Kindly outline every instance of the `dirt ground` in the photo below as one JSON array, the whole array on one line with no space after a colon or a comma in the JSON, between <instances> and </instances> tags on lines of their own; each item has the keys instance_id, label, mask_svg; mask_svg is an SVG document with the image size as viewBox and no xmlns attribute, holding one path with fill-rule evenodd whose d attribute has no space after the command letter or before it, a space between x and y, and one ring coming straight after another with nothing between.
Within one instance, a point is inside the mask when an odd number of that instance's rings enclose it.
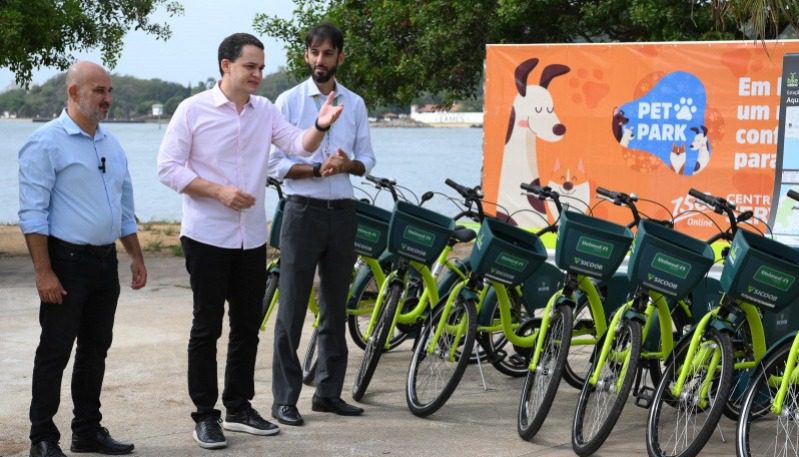
<instances>
[{"instance_id":1,"label":"dirt ground","mask_svg":"<svg viewBox=\"0 0 799 457\"><path fill-rule=\"evenodd\" d=\"M138 230L139 241L146 256L154 255L175 256L182 255L179 239L180 223L165 223L153 222L140 224ZM0 257L19 256L24 256L28 255L24 237L17 225L0 225ZM123 252L122 244L118 244L118 251Z\"/></svg>"}]
</instances>

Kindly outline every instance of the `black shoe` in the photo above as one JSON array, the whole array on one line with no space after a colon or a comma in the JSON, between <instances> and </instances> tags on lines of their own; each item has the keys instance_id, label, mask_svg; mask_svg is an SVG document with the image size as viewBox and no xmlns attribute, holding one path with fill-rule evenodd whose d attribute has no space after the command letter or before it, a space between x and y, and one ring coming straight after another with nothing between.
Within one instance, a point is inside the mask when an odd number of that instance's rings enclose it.
<instances>
[{"instance_id":1,"label":"black shoe","mask_svg":"<svg viewBox=\"0 0 799 457\"><path fill-rule=\"evenodd\" d=\"M280 405L276 404L272 406L272 415L279 423L287 425L296 426L303 425L304 421L297 409L295 405Z\"/></svg>"},{"instance_id":2,"label":"black shoe","mask_svg":"<svg viewBox=\"0 0 799 457\"><path fill-rule=\"evenodd\" d=\"M330 412L338 415L347 416L356 416L361 415L364 411L363 409L346 403L345 401L340 398L325 398L314 395L312 399L312 410L318 412Z\"/></svg>"},{"instance_id":3,"label":"black shoe","mask_svg":"<svg viewBox=\"0 0 799 457\"><path fill-rule=\"evenodd\" d=\"M31 444L30 457L67 457L60 448L57 442L47 441L41 441Z\"/></svg>"},{"instance_id":4,"label":"black shoe","mask_svg":"<svg viewBox=\"0 0 799 457\"><path fill-rule=\"evenodd\" d=\"M200 447L207 449L217 449L226 447L227 443L221 428L219 419L214 416L210 416L196 423L195 429L193 433L193 437Z\"/></svg>"},{"instance_id":5,"label":"black shoe","mask_svg":"<svg viewBox=\"0 0 799 457\"><path fill-rule=\"evenodd\" d=\"M231 431L242 432L264 436L277 434L280 430L276 425L262 418L256 410L248 406L247 408L239 412L232 412L228 410L223 423L223 429Z\"/></svg>"},{"instance_id":6,"label":"black shoe","mask_svg":"<svg viewBox=\"0 0 799 457\"><path fill-rule=\"evenodd\" d=\"M92 436L79 436L73 434L70 451L76 453L97 453L109 455L122 455L131 453L134 448L133 444L119 442L112 438L105 427L101 427Z\"/></svg>"}]
</instances>

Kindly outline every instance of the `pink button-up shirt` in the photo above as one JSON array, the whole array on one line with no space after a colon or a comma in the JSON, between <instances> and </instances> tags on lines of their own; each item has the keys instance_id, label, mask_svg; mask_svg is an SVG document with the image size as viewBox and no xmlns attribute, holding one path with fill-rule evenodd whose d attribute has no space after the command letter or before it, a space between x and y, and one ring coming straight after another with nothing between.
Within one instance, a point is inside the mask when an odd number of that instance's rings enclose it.
<instances>
[{"instance_id":1,"label":"pink button-up shirt","mask_svg":"<svg viewBox=\"0 0 799 457\"><path fill-rule=\"evenodd\" d=\"M276 107L264 97L252 96L240 114L234 105L217 86L187 99L178 106L167 128L158 153L158 176L163 184L181 193L186 186L197 177L225 186L235 186L256 197L255 205L243 211L232 210L213 198L199 198L183 193L181 235L203 243L222 248L251 249L265 244L267 239L267 221L264 201L268 158L271 144L295 154L309 155L302 145L303 131L287 122Z\"/></svg>"}]
</instances>

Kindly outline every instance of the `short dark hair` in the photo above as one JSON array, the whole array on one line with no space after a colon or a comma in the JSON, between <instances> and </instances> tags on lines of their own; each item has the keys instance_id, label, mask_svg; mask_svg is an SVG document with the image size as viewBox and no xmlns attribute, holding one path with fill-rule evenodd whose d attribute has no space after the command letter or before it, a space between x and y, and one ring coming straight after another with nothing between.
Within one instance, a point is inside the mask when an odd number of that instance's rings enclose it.
<instances>
[{"instance_id":1,"label":"short dark hair","mask_svg":"<svg viewBox=\"0 0 799 457\"><path fill-rule=\"evenodd\" d=\"M329 40L332 46L340 51L343 51L344 45L344 38L342 32L330 22L323 22L309 30L305 42L306 49L309 49L312 45L322 43Z\"/></svg>"},{"instance_id":2,"label":"short dark hair","mask_svg":"<svg viewBox=\"0 0 799 457\"><path fill-rule=\"evenodd\" d=\"M232 62L242 55L241 54L243 47L247 45L252 45L264 50L264 45L259 39L252 35L247 33L235 33L225 38L220 44L218 50L218 63L220 72L220 76L224 74L221 63L224 58Z\"/></svg>"}]
</instances>

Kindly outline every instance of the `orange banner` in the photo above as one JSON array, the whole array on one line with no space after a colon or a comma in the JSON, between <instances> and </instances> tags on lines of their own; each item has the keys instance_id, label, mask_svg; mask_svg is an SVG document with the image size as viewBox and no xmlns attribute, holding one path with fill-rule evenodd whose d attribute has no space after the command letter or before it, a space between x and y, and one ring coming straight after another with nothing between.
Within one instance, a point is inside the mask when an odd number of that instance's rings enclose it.
<instances>
[{"instance_id":1,"label":"orange banner","mask_svg":"<svg viewBox=\"0 0 799 457\"><path fill-rule=\"evenodd\" d=\"M652 218L677 217L677 229L705 239L719 230L706 215L711 212L687 194L690 187L729 199L741 210L752 210L757 218L768 220L774 192L780 83L784 53L799 52L798 40L765 43L737 42L531 45L488 45L486 63L483 182L487 200L499 202L498 212L510 215L517 224L530 227L542 226L542 216L554 221L556 210L522 194L520 183L536 183L557 189L573 209L585 209L583 202L595 207L594 215L625 223L631 221L631 214L606 202L597 206L596 187L637 194L642 200L638 209Z\"/></svg>"}]
</instances>

